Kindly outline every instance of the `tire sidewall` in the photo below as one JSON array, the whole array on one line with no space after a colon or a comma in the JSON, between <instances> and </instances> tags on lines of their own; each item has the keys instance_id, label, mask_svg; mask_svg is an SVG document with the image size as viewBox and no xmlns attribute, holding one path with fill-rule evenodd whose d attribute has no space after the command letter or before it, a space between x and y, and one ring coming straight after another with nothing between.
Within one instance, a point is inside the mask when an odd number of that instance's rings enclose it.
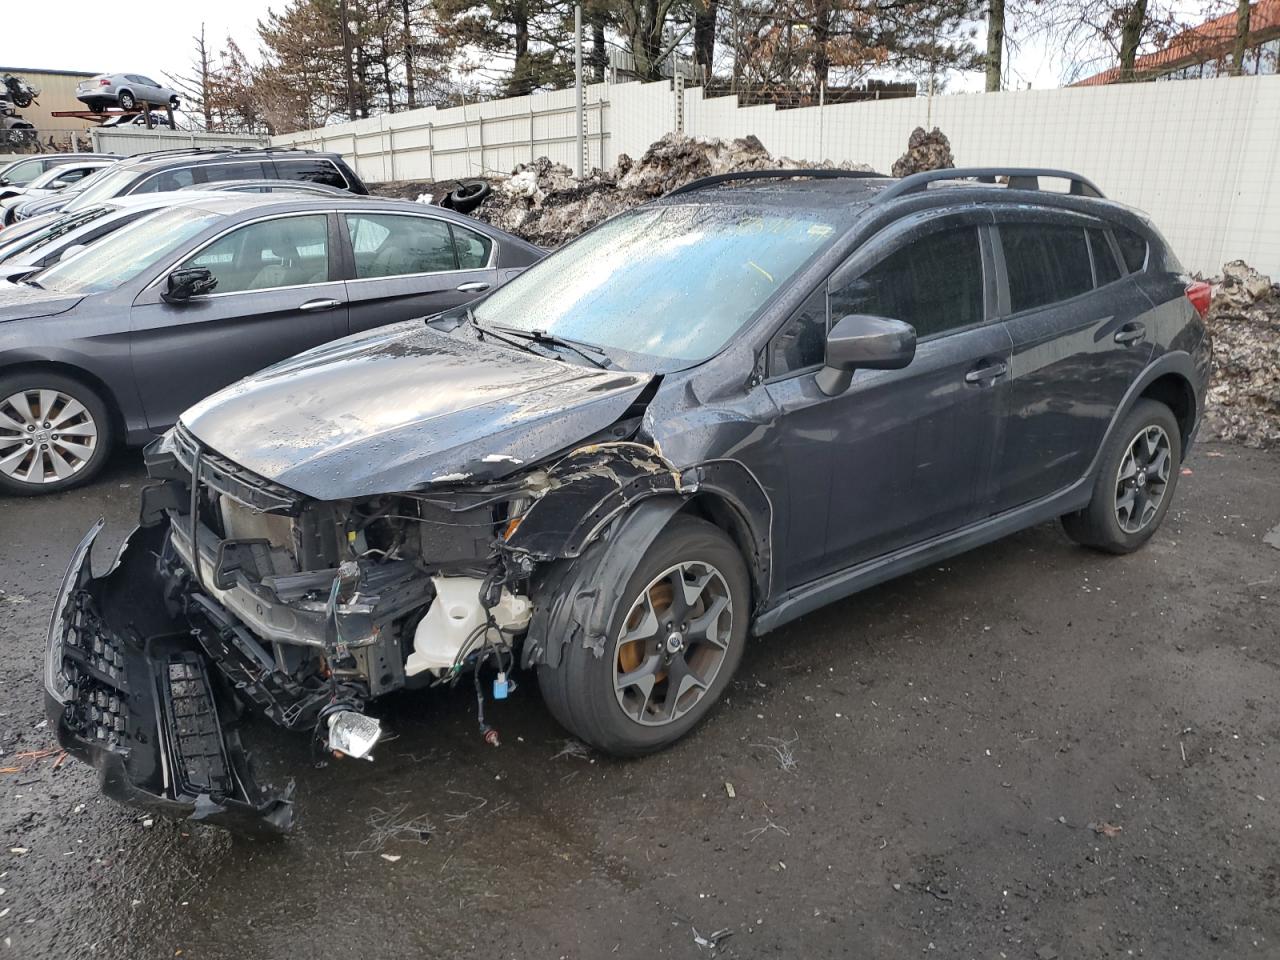
<instances>
[{"instance_id":1,"label":"tire sidewall","mask_svg":"<svg viewBox=\"0 0 1280 960\"><path fill-rule=\"evenodd\" d=\"M1125 551L1135 550L1152 537L1163 521L1175 494L1182 462L1182 448L1180 428L1172 412L1163 404L1150 400L1142 400L1124 420L1117 432L1117 439L1102 462L1091 508L1094 512L1094 521L1104 532L1108 540ZM1135 437L1148 426L1159 426L1169 438L1172 461L1169 478L1163 497L1155 515L1149 523L1137 532L1131 533L1122 530L1115 512L1116 478L1122 461Z\"/></svg>"},{"instance_id":2,"label":"tire sidewall","mask_svg":"<svg viewBox=\"0 0 1280 960\"><path fill-rule=\"evenodd\" d=\"M98 431L98 442L92 455L82 468L72 476L64 480L42 484L25 484L0 473L0 495L35 496L60 492L89 482L105 465L114 443L114 423L110 409L98 393L82 382L66 375L34 371L0 376L0 400L24 390L47 389L57 390L72 397L82 403L93 418Z\"/></svg>"},{"instance_id":3,"label":"tire sidewall","mask_svg":"<svg viewBox=\"0 0 1280 960\"><path fill-rule=\"evenodd\" d=\"M596 602L616 603L602 656L576 643L566 649L563 663L565 688L577 732L596 747L621 756L648 753L662 748L685 736L712 709L730 683L743 656L750 614L751 592L746 567L734 542L715 526L693 517L677 517L659 536L632 570L621 597L603 597ZM614 666L623 625L637 597L655 577L676 563L700 561L713 565L723 576L733 603L733 618L728 646L714 681L692 709L670 724L651 726L638 723L625 714L614 691Z\"/></svg>"}]
</instances>

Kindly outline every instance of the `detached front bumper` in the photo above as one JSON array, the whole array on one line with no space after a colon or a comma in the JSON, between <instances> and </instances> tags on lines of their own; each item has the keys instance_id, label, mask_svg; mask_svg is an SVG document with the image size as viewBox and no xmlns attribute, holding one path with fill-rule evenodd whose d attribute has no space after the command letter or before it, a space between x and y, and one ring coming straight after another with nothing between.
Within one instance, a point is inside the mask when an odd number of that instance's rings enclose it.
<instances>
[{"instance_id":1,"label":"detached front bumper","mask_svg":"<svg viewBox=\"0 0 1280 960\"><path fill-rule=\"evenodd\" d=\"M163 586L154 566L165 536L162 527L135 530L104 577L92 577L91 549L104 524L100 520L87 534L72 557L51 617L45 668L46 707L60 744L73 756L98 769L101 790L116 801L161 815L203 821L244 831L273 834L288 830L292 821L292 783L281 791L256 785L247 756L231 723L238 705L191 630L173 619L165 606Z\"/></svg>"}]
</instances>

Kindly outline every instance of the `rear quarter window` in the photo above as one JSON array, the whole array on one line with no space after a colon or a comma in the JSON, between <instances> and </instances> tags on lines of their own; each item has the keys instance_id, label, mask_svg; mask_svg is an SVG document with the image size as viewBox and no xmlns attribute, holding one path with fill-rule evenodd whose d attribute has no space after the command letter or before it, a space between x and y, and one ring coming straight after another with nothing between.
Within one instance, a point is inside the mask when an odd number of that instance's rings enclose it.
<instances>
[{"instance_id":1,"label":"rear quarter window","mask_svg":"<svg viewBox=\"0 0 1280 960\"><path fill-rule=\"evenodd\" d=\"M1085 231L1082 227L1040 223L1001 224L999 230L1008 279L1011 311L1015 313L1048 305L1074 297L1093 289L1093 278Z\"/></svg>"},{"instance_id":2,"label":"rear quarter window","mask_svg":"<svg viewBox=\"0 0 1280 960\"><path fill-rule=\"evenodd\" d=\"M279 179L298 180L323 184L345 190L350 186L343 175L333 163L324 157L314 159L306 159L274 160Z\"/></svg>"},{"instance_id":3,"label":"rear quarter window","mask_svg":"<svg viewBox=\"0 0 1280 960\"><path fill-rule=\"evenodd\" d=\"M1126 228L1118 227L1115 231L1115 236L1119 245L1122 257L1129 272L1140 272L1145 269L1148 255L1148 243L1140 234Z\"/></svg>"}]
</instances>

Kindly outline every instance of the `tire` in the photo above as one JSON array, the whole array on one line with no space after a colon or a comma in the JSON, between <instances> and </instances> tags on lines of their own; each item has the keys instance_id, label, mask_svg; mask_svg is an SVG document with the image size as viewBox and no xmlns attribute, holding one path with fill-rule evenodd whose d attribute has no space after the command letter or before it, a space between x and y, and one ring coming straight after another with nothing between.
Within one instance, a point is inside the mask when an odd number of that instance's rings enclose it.
<instances>
[{"instance_id":1,"label":"tire","mask_svg":"<svg viewBox=\"0 0 1280 960\"><path fill-rule=\"evenodd\" d=\"M168 101L170 109L178 109L180 101L178 96L171 96Z\"/></svg>"},{"instance_id":2,"label":"tire","mask_svg":"<svg viewBox=\"0 0 1280 960\"><path fill-rule=\"evenodd\" d=\"M68 376L47 372L37 371L0 376L0 493L28 496L59 492L87 483L102 469L110 455L114 438L114 425L109 407L101 396L83 382Z\"/></svg>"},{"instance_id":3,"label":"tire","mask_svg":"<svg viewBox=\"0 0 1280 960\"><path fill-rule=\"evenodd\" d=\"M1143 398L1124 419L1110 439L1102 458L1089 505L1081 511L1061 517L1066 534L1079 544L1113 554L1129 554L1145 544L1159 527L1171 504L1180 472L1182 451L1179 425L1170 408L1157 401Z\"/></svg>"},{"instance_id":4,"label":"tire","mask_svg":"<svg viewBox=\"0 0 1280 960\"><path fill-rule=\"evenodd\" d=\"M660 534L633 569L621 598L601 597L595 602L618 603L602 657L579 643L567 644L558 667L538 667L539 686L551 713L569 731L598 750L617 756L635 756L653 752L674 743L699 723L723 693L741 661L747 635L751 596L747 568L734 542L718 528L695 517L677 516ZM677 576L693 600L680 631L680 607L674 602ZM686 674L692 678L688 687L672 688L672 683ZM618 677L639 676L639 683L618 685ZM661 616L674 613L671 631ZM644 639L622 640L625 632Z\"/></svg>"},{"instance_id":5,"label":"tire","mask_svg":"<svg viewBox=\"0 0 1280 960\"><path fill-rule=\"evenodd\" d=\"M489 195L493 189L487 181L472 181L461 184L447 195L448 207L460 213L466 214L477 208Z\"/></svg>"},{"instance_id":6,"label":"tire","mask_svg":"<svg viewBox=\"0 0 1280 960\"><path fill-rule=\"evenodd\" d=\"M136 105L136 99L128 90L118 92L117 102L120 109L126 111L133 110Z\"/></svg>"}]
</instances>

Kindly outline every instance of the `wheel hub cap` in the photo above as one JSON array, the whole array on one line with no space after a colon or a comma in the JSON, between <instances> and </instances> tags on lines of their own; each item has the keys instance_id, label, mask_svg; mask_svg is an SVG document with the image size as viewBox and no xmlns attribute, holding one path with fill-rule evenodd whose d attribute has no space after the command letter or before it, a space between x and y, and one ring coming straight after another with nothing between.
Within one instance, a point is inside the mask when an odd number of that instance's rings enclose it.
<instances>
[{"instance_id":1,"label":"wheel hub cap","mask_svg":"<svg viewBox=\"0 0 1280 960\"><path fill-rule=\"evenodd\" d=\"M1131 441L1121 462L1116 479L1115 513L1118 524L1124 532L1132 534L1141 531L1153 521L1163 501L1174 465L1172 461L1172 447L1167 433L1157 424L1142 429Z\"/></svg>"},{"instance_id":2,"label":"wheel hub cap","mask_svg":"<svg viewBox=\"0 0 1280 960\"><path fill-rule=\"evenodd\" d=\"M731 597L724 577L713 565L695 560L673 565L657 577L632 601L614 652L614 690L620 707L631 720L644 725L658 726L673 722L693 708L713 684L723 662L732 633L733 612Z\"/></svg>"},{"instance_id":3,"label":"wheel hub cap","mask_svg":"<svg viewBox=\"0 0 1280 960\"><path fill-rule=\"evenodd\" d=\"M16 481L35 485L53 483L70 478L84 468L97 449L98 427L92 416L80 401L58 390L36 388L13 394L0 400L0 473Z\"/></svg>"}]
</instances>

